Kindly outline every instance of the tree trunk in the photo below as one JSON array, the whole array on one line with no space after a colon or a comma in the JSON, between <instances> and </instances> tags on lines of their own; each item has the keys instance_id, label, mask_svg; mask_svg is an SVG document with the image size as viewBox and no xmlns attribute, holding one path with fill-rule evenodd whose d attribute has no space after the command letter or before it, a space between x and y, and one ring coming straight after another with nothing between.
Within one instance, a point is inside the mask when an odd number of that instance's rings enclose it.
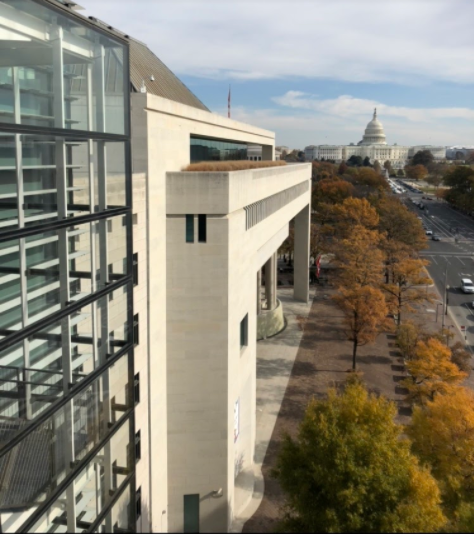
<instances>
[{"instance_id":1,"label":"tree trunk","mask_svg":"<svg viewBox=\"0 0 474 534\"><path fill-rule=\"evenodd\" d=\"M353 361L352 370L355 371L356 371L356 356L358 344L357 339L356 337L353 342Z\"/></svg>"},{"instance_id":2,"label":"tree trunk","mask_svg":"<svg viewBox=\"0 0 474 534\"><path fill-rule=\"evenodd\" d=\"M399 293L398 302L398 326L402 325L401 324L401 319L402 303L402 299L400 294Z\"/></svg>"}]
</instances>

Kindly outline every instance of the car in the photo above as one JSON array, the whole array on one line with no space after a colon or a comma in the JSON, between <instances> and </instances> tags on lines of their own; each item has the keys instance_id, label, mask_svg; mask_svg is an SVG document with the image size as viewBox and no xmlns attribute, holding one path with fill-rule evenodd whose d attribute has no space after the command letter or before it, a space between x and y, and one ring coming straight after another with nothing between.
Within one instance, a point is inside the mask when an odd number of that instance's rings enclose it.
<instances>
[{"instance_id":1,"label":"car","mask_svg":"<svg viewBox=\"0 0 474 534\"><path fill-rule=\"evenodd\" d=\"M471 307L474 308L474 301L472 302L471 303Z\"/></svg>"},{"instance_id":2,"label":"car","mask_svg":"<svg viewBox=\"0 0 474 534\"><path fill-rule=\"evenodd\" d=\"M438 234L433 234L432 236L432 240L435 241L440 241L440 236L436 235Z\"/></svg>"},{"instance_id":3,"label":"car","mask_svg":"<svg viewBox=\"0 0 474 534\"><path fill-rule=\"evenodd\" d=\"M428 236L433 236L433 231L431 230L426 230L425 234Z\"/></svg>"},{"instance_id":4,"label":"car","mask_svg":"<svg viewBox=\"0 0 474 534\"><path fill-rule=\"evenodd\" d=\"M420 216L417 216L417 220L418 219L422 221L424 219Z\"/></svg>"},{"instance_id":5,"label":"car","mask_svg":"<svg viewBox=\"0 0 474 534\"><path fill-rule=\"evenodd\" d=\"M461 291L465 293L474 293L474 286L473 282L469 279L468 278L464 278L462 279L461 280Z\"/></svg>"}]
</instances>

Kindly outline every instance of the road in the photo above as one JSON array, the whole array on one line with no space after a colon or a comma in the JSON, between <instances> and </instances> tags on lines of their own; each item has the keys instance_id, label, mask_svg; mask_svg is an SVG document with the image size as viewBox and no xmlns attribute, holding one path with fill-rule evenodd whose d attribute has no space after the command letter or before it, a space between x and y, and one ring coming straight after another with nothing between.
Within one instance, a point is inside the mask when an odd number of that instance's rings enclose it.
<instances>
[{"instance_id":1,"label":"road","mask_svg":"<svg viewBox=\"0 0 474 534\"><path fill-rule=\"evenodd\" d=\"M466 343L474 354L474 309L471 305L474 301L474 294L464 294L459 288L462 278L471 278L474 282L474 220L451 208L447 203L436 200L421 200L423 195L411 193L402 195L406 204L417 216L421 217L426 226L441 237L440 241L429 240L429 249L421 252L421 257L430 261L428 270L440 294L443 296L446 276L448 309L451 316L458 328L465 327L465 337ZM411 202L411 199L420 200L424 203L425 209L421 210ZM441 328L442 318L442 304L438 306L439 316L438 320ZM436 314L437 303L426 306Z\"/></svg>"}]
</instances>

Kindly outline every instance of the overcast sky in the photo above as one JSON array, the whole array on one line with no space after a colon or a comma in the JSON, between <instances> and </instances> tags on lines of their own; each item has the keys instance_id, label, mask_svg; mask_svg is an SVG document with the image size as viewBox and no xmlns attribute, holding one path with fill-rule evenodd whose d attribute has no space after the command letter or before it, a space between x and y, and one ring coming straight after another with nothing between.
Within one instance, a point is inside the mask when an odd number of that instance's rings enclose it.
<instances>
[{"instance_id":1,"label":"overcast sky","mask_svg":"<svg viewBox=\"0 0 474 534\"><path fill-rule=\"evenodd\" d=\"M93 15L143 42L214 112L226 115L228 88L232 85L232 118L276 131L278 144L299 148L312 144L359 142L376 105L389 143L408 144L474 145L474 0L132 0L79 0L87 15Z\"/></svg>"}]
</instances>

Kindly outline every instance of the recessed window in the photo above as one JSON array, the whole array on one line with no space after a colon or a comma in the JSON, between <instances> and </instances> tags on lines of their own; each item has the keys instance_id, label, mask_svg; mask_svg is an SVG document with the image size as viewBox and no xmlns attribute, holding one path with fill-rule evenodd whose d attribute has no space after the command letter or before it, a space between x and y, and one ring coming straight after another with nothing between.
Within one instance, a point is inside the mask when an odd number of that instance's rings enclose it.
<instances>
[{"instance_id":1,"label":"recessed window","mask_svg":"<svg viewBox=\"0 0 474 534\"><path fill-rule=\"evenodd\" d=\"M138 253L134 253L136 254L133 254L133 265L132 269L133 281L134 286L138 285Z\"/></svg>"},{"instance_id":2,"label":"recessed window","mask_svg":"<svg viewBox=\"0 0 474 534\"><path fill-rule=\"evenodd\" d=\"M133 341L134 345L138 345L139 343L139 314L135 314L133 320Z\"/></svg>"},{"instance_id":3,"label":"recessed window","mask_svg":"<svg viewBox=\"0 0 474 534\"><path fill-rule=\"evenodd\" d=\"M243 319L240 324L240 345L241 349L248 345L248 314L246 314L246 315Z\"/></svg>"},{"instance_id":4,"label":"recessed window","mask_svg":"<svg viewBox=\"0 0 474 534\"><path fill-rule=\"evenodd\" d=\"M141 487L136 490L136 519L138 519L140 518L142 513L141 500Z\"/></svg>"},{"instance_id":5,"label":"recessed window","mask_svg":"<svg viewBox=\"0 0 474 534\"><path fill-rule=\"evenodd\" d=\"M140 380L139 373L136 373L134 377L134 400L135 404L138 404L140 401Z\"/></svg>"},{"instance_id":6,"label":"recessed window","mask_svg":"<svg viewBox=\"0 0 474 534\"><path fill-rule=\"evenodd\" d=\"M186 215L186 242L189 243L193 243L194 241L194 215Z\"/></svg>"},{"instance_id":7,"label":"recessed window","mask_svg":"<svg viewBox=\"0 0 474 534\"><path fill-rule=\"evenodd\" d=\"M135 457L136 461L140 460L141 458L141 434L139 430L135 435Z\"/></svg>"},{"instance_id":8,"label":"recessed window","mask_svg":"<svg viewBox=\"0 0 474 534\"><path fill-rule=\"evenodd\" d=\"M198 242L203 243L205 243L207 239L207 216L205 215L200 215L202 214L198 215Z\"/></svg>"},{"instance_id":9,"label":"recessed window","mask_svg":"<svg viewBox=\"0 0 474 534\"><path fill-rule=\"evenodd\" d=\"M138 214L133 214L132 217L132 224L134 225L138 224Z\"/></svg>"}]
</instances>

